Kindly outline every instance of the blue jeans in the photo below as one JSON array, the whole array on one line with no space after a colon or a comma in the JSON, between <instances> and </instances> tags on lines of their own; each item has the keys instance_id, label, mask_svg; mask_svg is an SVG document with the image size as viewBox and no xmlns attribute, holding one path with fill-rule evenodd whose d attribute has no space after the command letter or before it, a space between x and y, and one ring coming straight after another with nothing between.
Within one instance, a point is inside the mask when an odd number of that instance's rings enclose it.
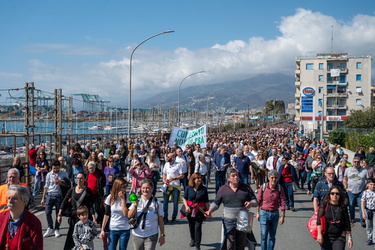
<instances>
[{"instance_id":1,"label":"blue jeans","mask_svg":"<svg viewBox=\"0 0 375 250\"><path fill-rule=\"evenodd\" d=\"M349 200L349 209L350 219L353 220L355 219L355 206L357 205L359 209L359 214L360 219L361 223L363 220L362 216L361 201L362 192L357 194L353 194L352 192L347 192Z\"/></svg>"},{"instance_id":2,"label":"blue jeans","mask_svg":"<svg viewBox=\"0 0 375 250\"><path fill-rule=\"evenodd\" d=\"M60 225L57 221L58 213L60 209L60 206L62 201L62 197L60 196L61 197L49 196L47 193L45 204L45 210L48 227L52 229L59 229ZM53 207L55 207L56 217L55 223L55 227L53 227L52 213Z\"/></svg>"},{"instance_id":3,"label":"blue jeans","mask_svg":"<svg viewBox=\"0 0 375 250\"><path fill-rule=\"evenodd\" d=\"M278 226L279 216L279 211L277 210L273 212L269 212L261 209L260 212L260 222L261 244L261 249L264 250L273 250L275 246L276 235L276 231Z\"/></svg>"},{"instance_id":4,"label":"blue jeans","mask_svg":"<svg viewBox=\"0 0 375 250\"><path fill-rule=\"evenodd\" d=\"M179 200L180 190L176 188L172 188L174 189L168 195L164 193L163 195L164 201L163 205L164 209L164 218L168 218L168 207L169 199L170 195L172 195L173 201L173 211L172 218L176 218L177 217L178 209L178 204Z\"/></svg>"},{"instance_id":5,"label":"blue jeans","mask_svg":"<svg viewBox=\"0 0 375 250\"><path fill-rule=\"evenodd\" d=\"M105 195L109 195L112 188L112 184L106 184L105 189L106 190Z\"/></svg>"},{"instance_id":6,"label":"blue jeans","mask_svg":"<svg viewBox=\"0 0 375 250\"><path fill-rule=\"evenodd\" d=\"M154 185L153 194L155 196L157 188L157 183L160 177L160 175L159 171L152 171L152 181Z\"/></svg>"},{"instance_id":7,"label":"blue jeans","mask_svg":"<svg viewBox=\"0 0 375 250\"><path fill-rule=\"evenodd\" d=\"M293 186L292 182L284 182L280 185L284 188L284 192L286 201L287 208L288 207L293 209L294 207L294 199Z\"/></svg>"},{"instance_id":8,"label":"blue jeans","mask_svg":"<svg viewBox=\"0 0 375 250\"><path fill-rule=\"evenodd\" d=\"M242 177L244 178L239 177L240 182L244 183L245 184L249 185L249 179L247 175L246 177Z\"/></svg>"},{"instance_id":9,"label":"blue jeans","mask_svg":"<svg viewBox=\"0 0 375 250\"><path fill-rule=\"evenodd\" d=\"M42 176L40 175L36 177L35 177L34 181L34 185L33 196L35 197L40 189L40 184L41 186L41 188L44 189L45 182L44 181L40 181L42 180Z\"/></svg>"},{"instance_id":10,"label":"blue jeans","mask_svg":"<svg viewBox=\"0 0 375 250\"><path fill-rule=\"evenodd\" d=\"M120 241L120 250L126 250L130 236L130 230L110 230L109 235L109 239L108 250L116 250L118 241Z\"/></svg>"},{"instance_id":11,"label":"blue jeans","mask_svg":"<svg viewBox=\"0 0 375 250\"><path fill-rule=\"evenodd\" d=\"M217 193L220 187L224 185L225 185L226 181L226 171L216 171L215 174L216 193Z\"/></svg>"},{"instance_id":12,"label":"blue jeans","mask_svg":"<svg viewBox=\"0 0 375 250\"><path fill-rule=\"evenodd\" d=\"M311 179L312 170L311 170L307 172L306 173L306 179L308 187L308 190L311 191L312 191L311 184L312 180Z\"/></svg>"},{"instance_id":13,"label":"blue jeans","mask_svg":"<svg viewBox=\"0 0 375 250\"><path fill-rule=\"evenodd\" d=\"M299 170L299 177L301 188L302 190L303 188L304 184L306 181L306 175L307 175L304 169L303 170Z\"/></svg>"}]
</instances>

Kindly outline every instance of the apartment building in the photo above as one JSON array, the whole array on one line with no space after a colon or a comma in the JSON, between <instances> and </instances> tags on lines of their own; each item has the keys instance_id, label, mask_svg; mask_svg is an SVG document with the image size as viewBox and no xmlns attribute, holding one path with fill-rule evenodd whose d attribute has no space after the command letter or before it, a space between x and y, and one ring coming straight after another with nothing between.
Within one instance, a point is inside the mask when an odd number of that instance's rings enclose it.
<instances>
[{"instance_id":1,"label":"apartment building","mask_svg":"<svg viewBox=\"0 0 375 250\"><path fill-rule=\"evenodd\" d=\"M347 118L351 110L363 109L371 106L372 93L371 84L371 55L359 56L350 56L346 53L320 53L313 57L300 57L296 58L296 68L295 73L296 77L295 84L296 89L295 96L296 121L301 125L301 129L306 133L317 131L325 132L344 127L343 121Z\"/></svg>"}]
</instances>

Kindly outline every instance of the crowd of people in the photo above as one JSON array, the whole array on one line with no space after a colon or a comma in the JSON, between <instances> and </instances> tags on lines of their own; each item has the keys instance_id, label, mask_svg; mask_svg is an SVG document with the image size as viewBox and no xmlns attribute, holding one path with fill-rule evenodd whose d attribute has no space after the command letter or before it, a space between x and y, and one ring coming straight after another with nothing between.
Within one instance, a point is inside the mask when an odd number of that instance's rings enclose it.
<instances>
[{"instance_id":1,"label":"crowd of people","mask_svg":"<svg viewBox=\"0 0 375 250\"><path fill-rule=\"evenodd\" d=\"M64 249L92 249L95 237L102 239L104 249L126 249L131 235L135 249L155 249L157 244L165 245L165 224L176 224L180 202L188 221L187 235L191 238L189 246L200 250L203 234L202 225L223 203L222 249L244 249L247 243L247 233L237 229L236 224L240 211L256 206L256 217L260 223L260 244L262 249L274 249L276 244L276 233L278 225L284 223L286 210L297 212L294 202L294 193L298 188L311 196L312 204L319 217L326 216L327 228L325 233L320 230L317 240L322 249L344 249L346 242L349 247L353 245L351 229L355 222L355 206L359 207L359 221L368 233L368 245L375 243L374 225L375 197L375 150L371 147L366 155L364 148L359 148L353 159L349 159L340 145L330 145L326 142L299 136L297 127L290 124L279 124L253 131L208 134L205 147L195 143L182 147L176 144L169 145L167 137L138 138L105 144L104 148L89 143L83 146L77 143L69 149L69 154L53 160L47 160L44 145L30 145L29 155L30 161L29 169L34 179L34 188L28 188L19 181L25 174L17 156L8 172L7 184L0 186L0 209L8 213L5 218L11 218L9 230L13 233L22 222L22 216L36 220L29 213L23 212L20 221L12 211L13 201L18 197L24 211L33 206L35 195L42 194L41 205L45 206L45 214L48 225L42 237L61 236L59 229L63 218L67 216L69 228ZM40 246L41 228L35 225L35 250ZM215 200L209 200L209 186L215 189ZM162 202L155 198L158 188L163 191ZM168 207L172 201L172 214L169 218ZM22 190L14 190L12 186L24 186ZM9 241L10 237L0 240L0 244ZM29 197L24 197L25 188ZM56 215L51 214L55 207Z\"/></svg>"}]
</instances>

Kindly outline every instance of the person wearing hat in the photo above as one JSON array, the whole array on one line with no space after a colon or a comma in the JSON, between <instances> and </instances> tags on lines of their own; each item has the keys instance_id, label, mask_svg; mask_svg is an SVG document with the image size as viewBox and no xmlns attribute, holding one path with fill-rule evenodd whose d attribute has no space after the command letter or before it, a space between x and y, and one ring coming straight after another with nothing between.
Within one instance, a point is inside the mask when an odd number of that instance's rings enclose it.
<instances>
[{"instance_id":1,"label":"person wearing hat","mask_svg":"<svg viewBox=\"0 0 375 250\"><path fill-rule=\"evenodd\" d=\"M62 200L63 199L61 190L60 185L67 185L62 181L69 178L68 174L64 171L60 169L60 162L56 160L52 164L52 170L47 174L45 183L44 190L41 202L42 206L46 205L45 206L45 210L48 226L46 233L42 236L46 237L50 236L54 233L56 238L61 236L59 230L60 224L57 220L58 214ZM53 207L55 207L56 217L55 223L55 227L53 227L52 212Z\"/></svg>"}]
</instances>

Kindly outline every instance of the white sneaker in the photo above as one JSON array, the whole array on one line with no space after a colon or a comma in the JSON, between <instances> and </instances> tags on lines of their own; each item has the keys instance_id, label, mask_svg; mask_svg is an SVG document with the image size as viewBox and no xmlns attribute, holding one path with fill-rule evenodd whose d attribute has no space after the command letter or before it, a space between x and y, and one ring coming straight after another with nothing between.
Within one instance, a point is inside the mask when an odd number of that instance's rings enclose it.
<instances>
[{"instance_id":1,"label":"white sneaker","mask_svg":"<svg viewBox=\"0 0 375 250\"><path fill-rule=\"evenodd\" d=\"M48 237L52 235L54 231L53 229L49 228L48 228L43 236L44 237Z\"/></svg>"},{"instance_id":2,"label":"white sneaker","mask_svg":"<svg viewBox=\"0 0 375 250\"><path fill-rule=\"evenodd\" d=\"M61 237L61 235L58 229L55 229L54 231L55 237Z\"/></svg>"}]
</instances>

